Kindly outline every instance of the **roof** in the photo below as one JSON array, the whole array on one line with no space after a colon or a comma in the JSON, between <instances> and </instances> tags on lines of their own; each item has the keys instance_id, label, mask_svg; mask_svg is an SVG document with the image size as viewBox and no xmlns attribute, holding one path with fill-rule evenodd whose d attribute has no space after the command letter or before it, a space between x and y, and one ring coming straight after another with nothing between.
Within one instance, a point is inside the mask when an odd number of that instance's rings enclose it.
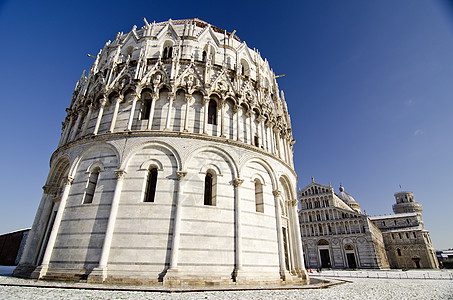
<instances>
[{"instance_id":1,"label":"roof","mask_svg":"<svg viewBox=\"0 0 453 300\"><path fill-rule=\"evenodd\" d=\"M393 214L389 215L375 216L369 217L371 221L378 220L391 219L400 218L416 216L418 214L416 213L402 213L398 214Z\"/></svg>"},{"instance_id":2,"label":"roof","mask_svg":"<svg viewBox=\"0 0 453 300\"><path fill-rule=\"evenodd\" d=\"M401 232L418 231L426 231L423 227L419 225L419 226L406 227L402 228L390 229L389 230L383 229L379 229L384 233L396 233Z\"/></svg>"}]
</instances>

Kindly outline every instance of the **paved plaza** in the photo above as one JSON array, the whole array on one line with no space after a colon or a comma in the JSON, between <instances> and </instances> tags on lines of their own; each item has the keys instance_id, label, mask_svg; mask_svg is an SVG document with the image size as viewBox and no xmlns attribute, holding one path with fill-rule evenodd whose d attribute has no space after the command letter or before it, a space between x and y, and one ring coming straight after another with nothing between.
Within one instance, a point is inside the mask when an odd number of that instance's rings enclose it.
<instances>
[{"instance_id":1,"label":"paved plaza","mask_svg":"<svg viewBox=\"0 0 453 300\"><path fill-rule=\"evenodd\" d=\"M145 291L113 290L117 288L127 289L128 287L119 287L107 285L99 285L79 283L50 282L20 279L11 277L11 268L0 267L0 299L299 299L424 299L453 299L453 280L447 278L451 272L445 270L435 271L411 271L405 272L395 271L322 271L321 273L311 274L313 279L333 279L333 283L340 283L321 289L316 283L311 289L301 289L233 291L175 292L151 292ZM424 274L436 279L411 279L412 276L419 276ZM406 278L399 279L399 274L407 274ZM96 288L112 288L112 290L96 290ZM145 288L147 287L129 287L131 288ZM385 272L389 278L384 278ZM379 273L379 278L374 276Z\"/></svg>"}]
</instances>

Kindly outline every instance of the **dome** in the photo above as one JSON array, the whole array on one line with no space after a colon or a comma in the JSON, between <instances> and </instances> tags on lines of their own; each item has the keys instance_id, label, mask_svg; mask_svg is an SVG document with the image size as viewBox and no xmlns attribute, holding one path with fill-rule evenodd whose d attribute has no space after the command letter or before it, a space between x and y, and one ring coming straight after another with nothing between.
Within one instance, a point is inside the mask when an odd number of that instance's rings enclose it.
<instances>
[{"instance_id":1,"label":"dome","mask_svg":"<svg viewBox=\"0 0 453 300\"><path fill-rule=\"evenodd\" d=\"M293 140L290 120L284 95L279 89L270 65L257 50L250 48L235 35L195 18L146 24L141 28L133 27L129 33L119 33L100 50L87 74L83 73L74 90L63 126L60 142L50 161L50 169L41 202L20 263L14 272L14 276L48 279L83 280L94 282L163 284L167 286L217 284L275 284L308 281L301 246L296 197L297 176L293 166Z\"/></svg>"},{"instance_id":2,"label":"dome","mask_svg":"<svg viewBox=\"0 0 453 300\"><path fill-rule=\"evenodd\" d=\"M340 184L339 191L340 191L339 195L342 200L352 208L357 211L360 212L360 206L359 204L351 195L344 191L344 187L341 185Z\"/></svg>"}]
</instances>

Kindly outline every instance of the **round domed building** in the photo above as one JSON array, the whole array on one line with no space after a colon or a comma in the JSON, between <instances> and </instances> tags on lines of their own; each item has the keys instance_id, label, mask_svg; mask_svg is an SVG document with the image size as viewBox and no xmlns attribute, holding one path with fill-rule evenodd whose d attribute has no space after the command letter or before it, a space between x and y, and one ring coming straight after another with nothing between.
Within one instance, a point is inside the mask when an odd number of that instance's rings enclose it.
<instances>
[{"instance_id":1,"label":"round domed building","mask_svg":"<svg viewBox=\"0 0 453 300\"><path fill-rule=\"evenodd\" d=\"M297 177L293 167L293 141L290 119L283 93L279 91L275 76L267 61L235 35L195 18L191 19L149 23L138 30L135 25L128 34L120 33L100 51L87 75L83 74L77 84L64 121L61 140L50 161L50 169L41 202L20 263L13 276L63 280L87 280L91 282L154 283L162 282L166 285L243 284L268 284L309 281L304 266L297 209L296 186Z\"/></svg>"}]
</instances>

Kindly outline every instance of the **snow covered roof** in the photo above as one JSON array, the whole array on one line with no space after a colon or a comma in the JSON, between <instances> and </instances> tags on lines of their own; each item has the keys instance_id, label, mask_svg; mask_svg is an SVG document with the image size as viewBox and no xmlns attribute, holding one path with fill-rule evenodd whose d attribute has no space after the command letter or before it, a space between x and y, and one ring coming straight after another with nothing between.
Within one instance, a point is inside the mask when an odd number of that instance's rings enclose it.
<instances>
[{"instance_id":1,"label":"snow covered roof","mask_svg":"<svg viewBox=\"0 0 453 300\"><path fill-rule=\"evenodd\" d=\"M402 213L398 214L392 214L388 215L376 216L368 217L373 221L377 220L392 219L399 218L412 217L417 215L417 213Z\"/></svg>"}]
</instances>

